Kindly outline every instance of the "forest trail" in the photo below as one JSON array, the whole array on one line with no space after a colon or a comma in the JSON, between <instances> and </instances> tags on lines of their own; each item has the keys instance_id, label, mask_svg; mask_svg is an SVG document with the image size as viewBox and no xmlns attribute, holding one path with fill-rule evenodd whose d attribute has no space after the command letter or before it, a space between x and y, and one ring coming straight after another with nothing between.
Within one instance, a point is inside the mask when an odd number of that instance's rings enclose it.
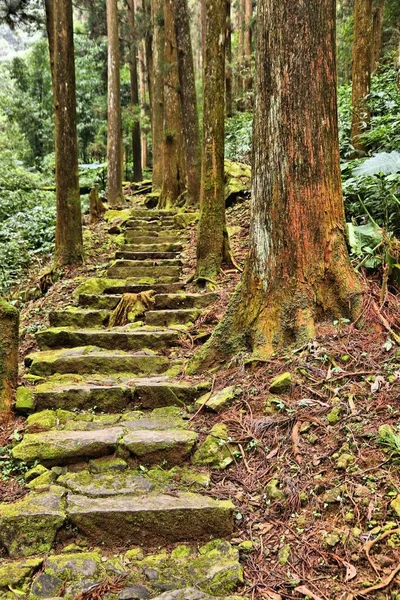
<instances>
[{"instance_id":1,"label":"forest trail","mask_svg":"<svg viewBox=\"0 0 400 600\"><path fill-rule=\"evenodd\" d=\"M234 505L227 499L218 500L209 494L210 472L195 463L199 437L185 409L211 388L211 382L181 378L182 365L171 353L181 342L187 328L215 298L215 294L185 294L180 253L185 243L185 232L179 228L174 212L133 208L123 224L125 243L108 267L107 281L81 284L78 305L50 313L50 328L36 334L40 351L24 358L32 376L43 379L38 386L19 395L18 408L30 413L23 438L12 450L13 456L31 466L26 476L31 492L13 503L0 505L0 542L7 554L0 567L0 588L18 589L29 599L49 598L127 600L137 598L158 598L166 600L197 600L215 597L229 599L243 579L238 550L225 541L233 531ZM141 298L145 303L134 323L112 327L107 326L117 307L131 312ZM16 598L11 591L0 598Z\"/></svg>"}]
</instances>

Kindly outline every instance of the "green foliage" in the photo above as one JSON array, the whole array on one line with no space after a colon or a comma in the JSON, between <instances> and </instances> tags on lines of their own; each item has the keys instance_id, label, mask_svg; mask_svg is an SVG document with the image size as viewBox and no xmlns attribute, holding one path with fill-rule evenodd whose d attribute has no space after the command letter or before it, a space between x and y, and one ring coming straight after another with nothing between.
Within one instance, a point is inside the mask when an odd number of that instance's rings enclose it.
<instances>
[{"instance_id":1,"label":"green foliage","mask_svg":"<svg viewBox=\"0 0 400 600\"><path fill-rule=\"evenodd\" d=\"M250 112L240 112L226 120L225 135L225 155L226 159L249 164L251 162L252 138L253 114Z\"/></svg>"},{"instance_id":2,"label":"green foliage","mask_svg":"<svg viewBox=\"0 0 400 600\"><path fill-rule=\"evenodd\" d=\"M12 445L2 447L1 451L0 460L0 479L3 481L8 481L15 478L20 484L24 483L24 476L30 467L26 463L14 459L11 453ZM14 435L15 440L18 441L21 439L21 435L15 430Z\"/></svg>"},{"instance_id":3,"label":"green foliage","mask_svg":"<svg viewBox=\"0 0 400 600\"><path fill-rule=\"evenodd\" d=\"M400 458L400 433L394 431L390 425L382 425L379 429L377 441L378 441L378 444L386 448L391 453L394 458Z\"/></svg>"}]
</instances>

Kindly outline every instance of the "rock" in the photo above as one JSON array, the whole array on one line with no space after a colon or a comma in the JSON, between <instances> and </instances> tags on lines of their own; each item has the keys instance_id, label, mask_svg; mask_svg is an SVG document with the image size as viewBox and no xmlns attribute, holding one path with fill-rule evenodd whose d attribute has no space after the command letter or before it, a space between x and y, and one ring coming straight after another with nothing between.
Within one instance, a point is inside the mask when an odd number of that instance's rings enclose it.
<instances>
[{"instance_id":1,"label":"rock","mask_svg":"<svg viewBox=\"0 0 400 600\"><path fill-rule=\"evenodd\" d=\"M327 418L327 420L329 424L329 425L333 425L337 424L340 420L341 408L340 406L336 406L332 408L332 410L328 413Z\"/></svg>"},{"instance_id":2,"label":"rock","mask_svg":"<svg viewBox=\"0 0 400 600\"><path fill-rule=\"evenodd\" d=\"M150 597L150 591L145 587L141 585L132 585L132 586L125 588L120 592L119 596L119 600L137 600L146 599Z\"/></svg>"},{"instance_id":3,"label":"rock","mask_svg":"<svg viewBox=\"0 0 400 600\"><path fill-rule=\"evenodd\" d=\"M159 576L159 574L157 570L153 568L145 568L144 571L143 571L146 577L149 581L154 581L158 580Z\"/></svg>"},{"instance_id":4,"label":"rock","mask_svg":"<svg viewBox=\"0 0 400 600\"><path fill-rule=\"evenodd\" d=\"M184 588L186 589L175 590L166 592L152 599L155 600L246 600L242 597L234 596L225 597L217 596L212 596L199 590L195 588Z\"/></svg>"},{"instance_id":5,"label":"rock","mask_svg":"<svg viewBox=\"0 0 400 600\"><path fill-rule=\"evenodd\" d=\"M322 499L324 503L328 504L332 504L337 502L341 502L342 498L341 496L342 488L341 486L339 486L326 490L326 492L322 495Z\"/></svg>"},{"instance_id":6,"label":"rock","mask_svg":"<svg viewBox=\"0 0 400 600\"><path fill-rule=\"evenodd\" d=\"M395 499L391 501L390 505L392 509L399 518L400 516L400 495L399 493Z\"/></svg>"},{"instance_id":7,"label":"rock","mask_svg":"<svg viewBox=\"0 0 400 600\"><path fill-rule=\"evenodd\" d=\"M29 464L38 461L48 464L55 463L63 463L71 461L72 459L96 457L112 453L116 448L118 440L123 436L124 431L121 427L117 427L102 430L88 431L47 431L35 434L26 434L21 442L13 448L12 455L17 459L22 460Z\"/></svg>"},{"instance_id":8,"label":"rock","mask_svg":"<svg viewBox=\"0 0 400 600\"><path fill-rule=\"evenodd\" d=\"M229 431L226 425L218 424L211 429L209 434L202 445L195 453L193 457L193 464L197 465L208 466L217 469L224 469L234 461L232 445L228 443L229 437Z\"/></svg>"},{"instance_id":9,"label":"rock","mask_svg":"<svg viewBox=\"0 0 400 600\"><path fill-rule=\"evenodd\" d=\"M35 410L35 402L34 393L31 388L23 387L18 387L17 391L16 396L15 408L16 412L23 414L29 414Z\"/></svg>"},{"instance_id":10,"label":"rock","mask_svg":"<svg viewBox=\"0 0 400 600\"><path fill-rule=\"evenodd\" d=\"M10 562L1 564L0 567L0 588L7 588L17 586L26 579L31 576L34 570L40 567L43 561L42 558L32 558L19 561Z\"/></svg>"},{"instance_id":11,"label":"rock","mask_svg":"<svg viewBox=\"0 0 400 600\"><path fill-rule=\"evenodd\" d=\"M109 471L120 472L125 471L128 466L127 462L121 458L117 457L102 457L97 459L93 459L89 461L89 468L92 473L101 473Z\"/></svg>"},{"instance_id":12,"label":"rock","mask_svg":"<svg viewBox=\"0 0 400 600\"><path fill-rule=\"evenodd\" d=\"M28 483L34 479L42 475L48 471L48 469L42 465L39 464L32 468L28 470L25 474L24 478L27 483Z\"/></svg>"},{"instance_id":13,"label":"rock","mask_svg":"<svg viewBox=\"0 0 400 600\"><path fill-rule=\"evenodd\" d=\"M0 298L0 414L4 411L11 409L14 399L15 391L17 387L18 371L18 358L19 314L17 309Z\"/></svg>"},{"instance_id":14,"label":"rock","mask_svg":"<svg viewBox=\"0 0 400 600\"><path fill-rule=\"evenodd\" d=\"M133 455L137 457L143 462L147 464L158 464L162 461L166 461L169 464L180 464L191 452L198 439L198 434L192 431L188 431L179 429L170 429L165 431L151 430L144 430L134 431L124 436L122 443L126 446Z\"/></svg>"},{"instance_id":15,"label":"rock","mask_svg":"<svg viewBox=\"0 0 400 600\"><path fill-rule=\"evenodd\" d=\"M274 479L269 482L266 486L266 494L268 498L268 499L276 501L283 501L286 497L285 493L278 488L279 482L279 480Z\"/></svg>"},{"instance_id":16,"label":"rock","mask_svg":"<svg viewBox=\"0 0 400 600\"><path fill-rule=\"evenodd\" d=\"M45 573L40 573L35 579L32 585L31 589L31 593L34 597L42 599L47 599L54 596L58 597L64 584L61 579L53 575Z\"/></svg>"},{"instance_id":17,"label":"rock","mask_svg":"<svg viewBox=\"0 0 400 600\"><path fill-rule=\"evenodd\" d=\"M290 545L286 545L282 547L281 547L278 553L278 559L279 563L283 566L286 565L289 559L290 554L291 550L291 546Z\"/></svg>"},{"instance_id":18,"label":"rock","mask_svg":"<svg viewBox=\"0 0 400 600\"><path fill-rule=\"evenodd\" d=\"M49 488L49 486L55 482L56 476L54 472L47 470L47 471L26 485L30 490L45 490Z\"/></svg>"},{"instance_id":19,"label":"rock","mask_svg":"<svg viewBox=\"0 0 400 600\"><path fill-rule=\"evenodd\" d=\"M195 404L197 408L199 408L204 405L206 408L218 413L223 411L229 407L232 403L236 397L237 397L242 393L242 389L238 386L231 386L213 393L212 395L206 394L202 396L197 400Z\"/></svg>"},{"instance_id":20,"label":"rock","mask_svg":"<svg viewBox=\"0 0 400 600\"><path fill-rule=\"evenodd\" d=\"M88 279L84 279L80 284L74 291L73 296L76 299L78 299L80 294L103 294L106 289L113 286L119 286L123 287L126 283L125 280L119 280L103 278L90 278Z\"/></svg>"},{"instance_id":21,"label":"rock","mask_svg":"<svg viewBox=\"0 0 400 600\"><path fill-rule=\"evenodd\" d=\"M338 457L336 465L338 469L343 469L345 470L352 465L355 461L355 457L352 455L348 453L343 453Z\"/></svg>"},{"instance_id":22,"label":"rock","mask_svg":"<svg viewBox=\"0 0 400 600\"><path fill-rule=\"evenodd\" d=\"M58 576L64 579L66 574L68 575L68 581L73 581L81 579L83 577L88 578L97 577L101 561L101 555L97 552L77 552L59 555L49 556L46 561L45 568L45 573Z\"/></svg>"},{"instance_id":23,"label":"rock","mask_svg":"<svg viewBox=\"0 0 400 600\"><path fill-rule=\"evenodd\" d=\"M47 553L51 548L57 532L65 522L65 517L61 494L51 492L38 494L33 492L12 504L0 504L0 541L6 548L10 556L28 556Z\"/></svg>"},{"instance_id":24,"label":"rock","mask_svg":"<svg viewBox=\"0 0 400 600\"><path fill-rule=\"evenodd\" d=\"M58 479L58 483L65 486L74 493L92 497L105 497L109 496L142 494L155 488L154 484L141 474L128 472L116 473L109 472L92 474L87 471L80 471L75 473L68 473L62 476Z\"/></svg>"},{"instance_id":25,"label":"rock","mask_svg":"<svg viewBox=\"0 0 400 600\"><path fill-rule=\"evenodd\" d=\"M325 537L325 543L330 547L335 547L340 541L340 536L339 534L334 532L329 532Z\"/></svg>"},{"instance_id":26,"label":"rock","mask_svg":"<svg viewBox=\"0 0 400 600\"><path fill-rule=\"evenodd\" d=\"M290 372L286 372L274 378L271 382L269 388L270 393L283 393L287 391L291 388L292 384L292 376Z\"/></svg>"},{"instance_id":27,"label":"rock","mask_svg":"<svg viewBox=\"0 0 400 600\"><path fill-rule=\"evenodd\" d=\"M224 536L232 533L234 505L228 501L219 501L198 494L178 492L172 495L153 493L134 496L115 496L108 498L89 498L77 495L68 494L67 513L70 521L93 542L119 545L144 543L148 544L196 539L206 536Z\"/></svg>"}]
</instances>

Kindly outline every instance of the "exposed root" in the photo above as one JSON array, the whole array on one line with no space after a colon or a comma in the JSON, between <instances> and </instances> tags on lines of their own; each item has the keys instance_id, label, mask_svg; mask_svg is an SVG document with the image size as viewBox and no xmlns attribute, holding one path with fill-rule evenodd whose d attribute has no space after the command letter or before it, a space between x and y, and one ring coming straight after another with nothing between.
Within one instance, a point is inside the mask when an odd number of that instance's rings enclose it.
<instances>
[{"instance_id":1,"label":"exposed root","mask_svg":"<svg viewBox=\"0 0 400 600\"><path fill-rule=\"evenodd\" d=\"M154 306L154 297L155 293L152 289L148 291L135 294L124 294L110 317L109 326L110 327L122 326L134 321L148 310Z\"/></svg>"}]
</instances>

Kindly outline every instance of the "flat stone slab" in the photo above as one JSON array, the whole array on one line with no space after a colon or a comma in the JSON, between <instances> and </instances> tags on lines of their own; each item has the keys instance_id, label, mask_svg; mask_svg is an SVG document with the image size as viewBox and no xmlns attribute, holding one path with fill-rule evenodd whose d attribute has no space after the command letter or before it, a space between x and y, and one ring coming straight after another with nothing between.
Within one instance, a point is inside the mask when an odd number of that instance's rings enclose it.
<instances>
[{"instance_id":1,"label":"flat stone slab","mask_svg":"<svg viewBox=\"0 0 400 600\"><path fill-rule=\"evenodd\" d=\"M64 501L60 492L61 488L57 488L58 493L49 492L40 494L32 493L22 499L10 504L0 504L0 544L4 546L11 557L22 556L31 556L37 554L49 552L52 546L57 532L65 522Z\"/></svg>"},{"instance_id":2,"label":"flat stone slab","mask_svg":"<svg viewBox=\"0 0 400 600\"><path fill-rule=\"evenodd\" d=\"M172 232L168 232L168 235L165 234L156 236L155 234L145 236L140 234L133 231L125 231L125 238L126 244L133 244L139 246L145 246L157 244L161 244L163 245L179 243L181 240L181 232L179 232L179 235L172 235Z\"/></svg>"},{"instance_id":3,"label":"flat stone slab","mask_svg":"<svg viewBox=\"0 0 400 600\"><path fill-rule=\"evenodd\" d=\"M46 464L59 464L69 462L80 459L97 457L109 454L115 451L118 441L124 434L124 429L121 427L110 427L112 428L88 431L47 431L31 434L25 434L22 441L18 445L13 448L12 453L15 458L31 464L37 461Z\"/></svg>"},{"instance_id":4,"label":"flat stone slab","mask_svg":"<svg viewBox=\"0 0 400 600\"><path fill-rule=\"evenodd\" d=\"M109 497L119 495L140 495L155 489L155 483L144 476L136 473L109 473L93 474L86 471L77 473L69 473L58 478L58 484L66 486L72 493L92 497Z\"/></svg>"},{"instance_id":5,"label":"flat stone slab","mask_svg":"<svg viewBox=\"0 0 400 600\"><path fill-rule=\"evenodd\" d=\"M87 328L102 327L108 324L110 314L109 310L79 309L75 307L71 307L63 310L49 312L49 321L51 327L82 327Z\"/></svg>"},{"instance_id":6,"label":"flat stone slab","mask_svg":"<svg viewBox=\"0 0 400 600\"><path fill-rule=\"evenodd\" d=\"M219 501L197 494L179 492L175 495L150 493L143 496L128 497L122 496L98 499L78 495L68 494L67 513L70 520L90 540L97 544L114 544L118 546L143 543L147 545L196 539L212 536L221 537L229 535L232 531L234 505L228 501Z\"/></svg>"},{"instance_id":7,"label":"flat stone slab","mask_svg":"<svg viewBox=\"0 0 400 600\"><path fill-rule=\"evenodd\" d=\"M243 596L212 596L208 594L203 592L197 588L183 588L185 589L178 590L168 591L158 596L153 598L153 600L248 600Z\"/></svg>"},{"instance_id":8,"label":"flat stone slab","mask_svg":"<svg viewBox=\"0 0 400 600\"><path fill-rule=\"evenodd\" d=\"M179 332L170 329L148 330L141 328L133 330L111 329L107 330L95 329L75 329L74 328L52 328L38 332L36 335L36 339L41 349L59 348L69 348L87 346L94 346L105 349L112 350L116 349L126 351L138 351L144 349L159 349L176 345L178 344L181 336Z\"/></svg>"},{"instance_id":9,"label":"flat stone slab","mask_svg":"<svg viewBox=\"0 0 400 600\"><path fill-rule=\"evenodd\" d=\"M151 283L147 282L134 281L130 279L124 282L124 285L117 284L114 286L110 286L105 289L104 293L113 295L117 294L134 293L139 293L145 291L152 290L156 292L165 294L174 293L184 289L185 285L184 281L179 281L167 283L163 283L158 280Z\"/></svg>"},{"instance_id":10,"label":"flat stone slab","mask_svg":"<svg viewBox=\"0 0 400 600\"><path fill-rule=\"evenodd\" d=\"M154 326L167 326L191 323L194 323L201 314L200 309L176 309L172 310L148 310L145 315L146 324Z\"/></svg>"},{"instance_id":11,"label":"flat stone slab","mask_svg":"<svg viewBox=\"0 0 400 600\"><path fill-rule=\"evenodd\" d=\"M134 431L124 436L122 444L128 448L131 453L142 462L149 464L158 464L163 461L169 464L180 464L189 456L198 440L198 436L195 432L178 429L164 431L152 430L142 430Z\"/></svg>"},{"instance_id":12,"label":"flat stone slab","mask_svg":"<svg viewBox=\"0 0 400 600\"><path fill-rule=\"evenodd\" d=\"M80 374L129 372L133 375L147 375L164 373L172 364L167 357L143 353L128 353L121 351L109 351L90 346L40 352L29 355L25 359L25 364L29 367L32 374L42 376L47 376L57 374Z\"/></svg>"},{"instance_id":13,"label":"flat stone slab","mask_svg":"<svg viewBox=\"0 0 400 600\"><path fill-rule=\"evenodd\" d=\"M193 308L201 309L207 307L218 299L219 295L215 293L195 294L183 293L173 294L157 294L154 299L155 301L155 309L160 310L192 309Z\"/></svg>"},{"instance_id":14,"label":"flat stone slab","mask_svg":"<svg viewBox=\"0 0 400 600\"><path fill-rule=\"evenodd\" d=\"M183 261L177 259L177 252L165 252L149 251L147 252L117 251L114 258L119 259L134 260L138 262L146 262L149 260L163 260L164 263L167 260L177 260L176 264L181 265Z\"/></svg>"}]
</instances>

